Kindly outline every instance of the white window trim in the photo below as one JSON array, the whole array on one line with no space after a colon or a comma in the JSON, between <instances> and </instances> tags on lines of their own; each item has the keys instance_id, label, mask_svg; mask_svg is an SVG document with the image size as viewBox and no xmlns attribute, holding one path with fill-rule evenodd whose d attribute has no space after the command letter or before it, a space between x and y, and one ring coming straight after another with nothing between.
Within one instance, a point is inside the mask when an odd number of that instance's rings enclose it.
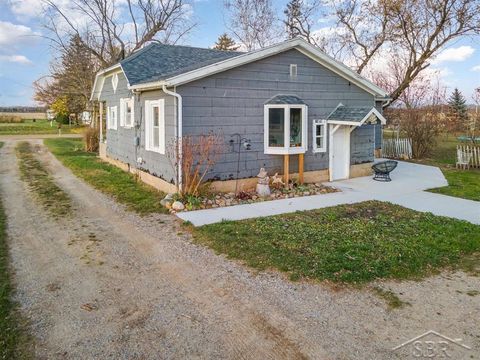
<instances>
[{"instance_id":1,"label":"white window trim","mask_svg":"<svg viewBox=\"0 0 480 360\"><path fill-rule=\"evenodd\" d=\"M298 70L297 64L290 64L290 77L293 79L297 78Z\"/></svg>"},{"instance_id":2,"label":"white window trim","mask_svg":"<svg viewBox=\"0 0 480 360\"><path fill-rule=\"evenodd\" d=\"M308 114L306 105L296 104L269 104L264 106L264 154L300 154L306 152L308 148L307 133L307 124ZM269 108L280 108L284 109L285 132L284 137L284 147L269 147ZM302 108L302 147L290 147L290 108Z\"/></svg>"},{"instance_id":3,"label":"white window trim","mask_svg":"<svg viewBox=\"0 0 480 360\"><path fill-rule=\"evenodd\" d=\"M157 100L145 100L145 147L147 151L158 152L156 153L165 154L165 103L164 99L159 99ZM155 106L159 106L159 146L157 147L153 146L153 124L152 111Z\"/></svg>"},{"instance_id":4,"label":"white window trim","mask_svg":"<svg viewBox=\"0 0 480 360\"><path fill-rule=\"evenodd\" d=\"M134 104L133 97L129 98L124 98L120 99L120 126L126 128L132 128L134 124ZM126 108L130 102L131 108L130 120L127 124L127 115Z\"/></svg>"},{"instance_id":5,"label":"white window trim","mask_svg":"<svg viewBox=\"0 0 480 360\"><path fill-rule=\"evenodd\" d=\"M118 73L114 73L112 76L111 82L114 94L115 94L117 89L119 80L118 75Z\"/></svg>"},{"instance_id":6,"label":"white window trim","mask_svg":"<svg viewBox=\"0 0 480 360\"><path fill-rule=\"evenodd\" d=\"M314 119L313 121L312 134L312 140L313 152L315 153L326 152L327 150L327 120L323 119ZM317 137L316 132L316 127L319 126L324 126L323 142L323 146L321 147L317 147L317 143L316 141Z\"/></svg>"},{"instance_id":7,"label":"white window trim","mask_svg":"<svg viewBox=\"0 0 480 360\"><path fill-rule=\"evenodd\" d=\"M118 110L117 106L110 106L112 107L107 107L107 128L113 130L117 130Z\"/></svg>"}]
</instances>

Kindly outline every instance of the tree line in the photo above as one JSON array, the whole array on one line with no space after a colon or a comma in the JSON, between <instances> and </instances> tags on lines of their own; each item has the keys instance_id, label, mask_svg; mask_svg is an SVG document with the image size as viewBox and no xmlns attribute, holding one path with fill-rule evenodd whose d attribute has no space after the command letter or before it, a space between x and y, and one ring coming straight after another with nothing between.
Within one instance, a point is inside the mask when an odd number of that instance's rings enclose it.
<instances>
[{"instance_id":1,"label":"tree line","mask_svg":"<svg viewBox=\"0 0 480 360\"><path fill-rule=\"evenodd\" d=\"M473 0L290 0L283 9L275 8L272 0L223 0L226 32L220 35L215 45L216 49L248 51L258 49L289 38L300 37L320 48L333 58L348 64L359 74L370 79L388 91L392 100L389 104L400 104L408 108L418 106L418 91L431 92L434 85L427 70L440 51L463 37L480 34L480 1ZM96 72L118 62L152 41L168 44L175 44L185 39L195 28L196 24L191 12L191 3L187 0L73 0L67 3L59 0L42 0L44 4L45 24L49 37L59 54L58 59L52 62L50 76L35 82L35 100L48 106L52 105L71 113L78 113L86 108ZM318 29L319 22L327 25Z\"/></svg>"}]
</instances>

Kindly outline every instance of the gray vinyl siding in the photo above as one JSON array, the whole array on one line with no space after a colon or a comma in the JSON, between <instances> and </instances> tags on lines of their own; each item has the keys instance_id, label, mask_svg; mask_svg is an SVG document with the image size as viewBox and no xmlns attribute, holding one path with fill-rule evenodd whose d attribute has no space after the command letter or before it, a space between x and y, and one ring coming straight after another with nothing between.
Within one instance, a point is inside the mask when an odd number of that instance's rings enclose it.
<instances>
[{"instance_id":1,"label":"gray vinyl siding","mask_svg":"<svg viewBox=\"0 0 480 360\"><path fill-rule=\"evenodd\" d=\"M110 158L121 161L170 182L174 182L175 174L167 156L154 152L145 150L145 100L152 100L165 99L165 142L166 148L173 143L176 131L175 110L175 101L174 97L165 94L160 90L144 92L134 97L134 116L135 126L132 128L125 128L120 126L120 99L133 97L129 88L124 73L119 73L119 82L115 94L111 83L111 76L106 77L100 98L101 101L105 101L107 107L113 106L117 106L117 130L107 129L106 139L107 143L107 154ZM136 137L139 137L139 146L136 146ZM139 158L143 159L141 163L136 163Z\"/></svg>"},{"instance_id":2,"label":"gray vinyl siding","mask_svg":"<svg viewBox=\"0 0 480 360\"><path fill-rule=\"evenodd\" d=\"M308 140L309 148L305 156L305 171L328 169L328 151L324 153L312 153L312 120L325 118L340 102L347 106L375 106L374 96L347 81L296 50L289 51L177 87L177 92L183 96L183 135L197 135L213 130L223 134L227 145L226 151L208 175L210 179L230 179L236 176L238 153L238 143L230 147L229 140L234 139L233 134L237 133L251 141L251 150L242 150L240 154L239 173L240 178L256 176L260 167L265 167L270 174L283 172L283 155L264 155L264 103L275 95L282 94L291 94L300 97L308 106ZM374 139L372 126L353 130L351 141L352 165L373 160ZM297 156L293 154L290 158L290 172L298 171ZM289 75L289 64L297 64L298 76L292 80Z\"/></svg>"}]
</instances>

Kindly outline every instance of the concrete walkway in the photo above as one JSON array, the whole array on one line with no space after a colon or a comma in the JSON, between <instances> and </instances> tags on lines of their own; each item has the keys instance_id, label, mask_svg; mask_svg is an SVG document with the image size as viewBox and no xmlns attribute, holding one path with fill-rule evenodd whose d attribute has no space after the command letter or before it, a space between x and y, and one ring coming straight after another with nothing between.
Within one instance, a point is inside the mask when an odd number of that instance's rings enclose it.
<instances>
[{"instance_id":1,"label":"concrete walkway","mask_svg":"<svg viewBox=\"0 0 480 360\"><path fill-rule=\"evenodd\" d=\"M298 211L315 209L372 200L386 201L419 211L428 212L438 215L450 217L468 221L480 225L480 202L462 199L423 191L429 189L448 185L440 169L435 167L404 162L400 162L397 168L391 175L392 181L387 183L374 181L371 176L332 182L324 184L343 190L342 192L295 198L276 200L257 203L179 213L178 217L197 226L219 222L223 220L237 220L288 213Z\"/></svg>"}]
</instances>

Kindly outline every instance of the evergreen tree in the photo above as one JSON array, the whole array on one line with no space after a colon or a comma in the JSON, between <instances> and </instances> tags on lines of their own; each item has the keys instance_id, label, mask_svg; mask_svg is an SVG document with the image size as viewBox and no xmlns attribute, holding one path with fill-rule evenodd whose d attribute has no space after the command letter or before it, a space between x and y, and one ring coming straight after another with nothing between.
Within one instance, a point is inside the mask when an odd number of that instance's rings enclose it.
<instances>
[{"instance_id":1,"label":"evergreen tree","mask_svg":"<svg viewBox=\"0 0 480 360\"><path fill-rule=\"evenodd\" d=\"M234 51L238 50L240 46L236 44L234 40L225 33L221 35L220 35L216 43L215 44L214 49L228 51Z\"/></svg>"},{"instance_id":2,"label":"evergreen tree","mask_svg":"<svg viewBox=\"0 0 480 360\"><path fill-rule=\"evenodd\" d=\"M468 119L468 115L466 101L462 93L456 88L455 88L448 101L449 108L452 115L458 120L462 123Z\"/></svg>"}]
</instances>

